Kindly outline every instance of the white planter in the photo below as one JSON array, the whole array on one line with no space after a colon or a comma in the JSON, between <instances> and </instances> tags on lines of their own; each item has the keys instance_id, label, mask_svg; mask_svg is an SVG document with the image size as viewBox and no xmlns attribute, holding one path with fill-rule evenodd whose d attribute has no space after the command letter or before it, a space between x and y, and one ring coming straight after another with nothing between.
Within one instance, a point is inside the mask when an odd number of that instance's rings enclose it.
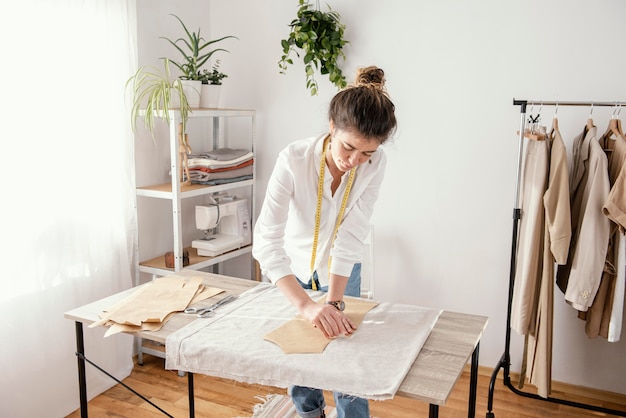
<instances>
[{"instance_id":1,"label":"white planter","mask_svg":"<svg viewBox=\"0 0 626 418\"><path fill-rule=\"evenodd\" d=\"M200 107L205 108L219 108L219 98L222 85L202 84L201 88Z\"/></svg>"},{"instance_id":2,"label":"white planter","mask_svg":"<svg viewBox=\"0 0 626 418\"><path fill-rule=\"evenodd\" d=\"M183 91L187 99L188 103L191 108L196 108L200 107L200 103L201 89L202 83L198 80L180 80L183 87Z\"/></svg>"},{"instance_id":3,"label":"white planter","mask_svg":"<svg viewBox=\"0 0 626 418\"><path fill-rule=\"evenodd\" d=\"M170 102L168 107L172 109L179 109L180 107L180 98L177 90L171 87L170 92Z\"/></svg>"}]
</instances>

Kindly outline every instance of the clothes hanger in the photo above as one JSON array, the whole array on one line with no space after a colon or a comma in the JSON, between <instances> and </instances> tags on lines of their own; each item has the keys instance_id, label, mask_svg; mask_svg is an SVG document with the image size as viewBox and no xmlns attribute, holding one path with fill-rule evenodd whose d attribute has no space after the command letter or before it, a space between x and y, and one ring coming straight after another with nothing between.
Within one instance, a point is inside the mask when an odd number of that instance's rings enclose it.
<instances>
[{"instance_id":1,"label":"clothes hanger","mask_svg":"<svg viewBox=\"0 0 626 418\"><path fill-rule=\"evenodd\" d=\"M532 116L532 110L535 104L531 104L531 111L529 115L529 119L528 122L529 126L524 130L524 137L529 139L536 140L545 140L545 128L539 126L541 116L541 112L542 104L540 107L539 111L535 117Z\"/></svg>"},{"instance_id":2,"label":"clothes hanger","mask_svg":"<svg viewBox=\"0 0 626 418\"><path fill-rule=\"evenodd\" d=\"M587 132L593 128L594 126L592 114L593 112L593 102L591 102L590 112L585 129L586 133Z\"/></svg>"},{"instance_id":3,"label":"clothes hanger","mask_svg":"<svg viewBox=\"0 0 626 418\"><path fill-rule=\"evenodd\" d=\"M555 106L555 110L554 115L552 120L552 124L550 132L549 136L550 135L551 137L554 133L554 132L558 131L558 119L557 115L558 111L558 101Z\"/></svg>"},{"instance_id":4,"label":"clothes hanger","mask_svg":"<svg viewBox=\"0 0 626 418\"><path fill-rule=\"evenodd\" d=\"M602 137L604 139L610 139L614 140L618 137L623 136L623 133L621 133L618 125L619 119L619 113L617 113L618 108L616 104L613 110L609 124L605 132Z\"/></svg>"},{"instance_id":5,"label":"clothes hanger","mask_svg":"<svg viewBox=\"0 0 626 418\"><path fill-rule=\"evenodd\" d=\"M616 118L615 118L617 121L617 131L623 139L624 137L624 131L622 131L622 121L619 117L619 115L622 111L622 104L620 103L618 108L617 111Z\"/></svg>"}]
</instances>

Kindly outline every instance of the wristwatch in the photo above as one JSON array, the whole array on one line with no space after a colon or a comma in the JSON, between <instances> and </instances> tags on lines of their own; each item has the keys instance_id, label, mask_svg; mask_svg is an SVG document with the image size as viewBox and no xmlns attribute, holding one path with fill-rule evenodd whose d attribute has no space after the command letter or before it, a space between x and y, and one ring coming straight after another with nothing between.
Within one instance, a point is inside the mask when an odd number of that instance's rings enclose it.
<instances>
[{"instance_id":1,"label":"wristwatch","mask_svg":"<svg viewBox=\"0 0 626 418\"><path fill-rule=\"evenodd\" d=\"M340 311L344 311L345 309L345 304L343 300L339 301L326 301L326 304L328 304L332 305L337 309Z\"/></svg>"}]
</instances>

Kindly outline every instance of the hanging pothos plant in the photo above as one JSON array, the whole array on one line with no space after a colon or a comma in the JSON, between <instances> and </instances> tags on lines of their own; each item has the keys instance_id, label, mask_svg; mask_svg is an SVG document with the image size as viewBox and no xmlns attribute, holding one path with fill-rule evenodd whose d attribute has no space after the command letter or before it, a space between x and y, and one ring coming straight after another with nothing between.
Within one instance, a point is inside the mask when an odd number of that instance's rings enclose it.
<instances>
[{"instance_id":1,"label":"hanging pothos plant","mask_svg":"<svg viewBox=\"0 0 626 418\"><path fill-rule=\"evenodd\" d=\"M304 55L303 60L305 65L306 81L306 86L310 91L311 95L317 95L318 85L314 75L317 69L324 75L328 74L329 80L339 88L344 88L348 84L337 62L340 57L346 59L342 47L349 42L343 39L345 25L341 23L339 14L328 7L328 12L319 11L319 1L316 2L316 9L306 0L299 0L299 6L296 18L289 25L291 29L288 38L281 41L283 54L279 62L280 73L284 75L289 64L293 64L293 60L289 57L292 51L300 58L299 48Z\"/></svg>"}]
</instances>

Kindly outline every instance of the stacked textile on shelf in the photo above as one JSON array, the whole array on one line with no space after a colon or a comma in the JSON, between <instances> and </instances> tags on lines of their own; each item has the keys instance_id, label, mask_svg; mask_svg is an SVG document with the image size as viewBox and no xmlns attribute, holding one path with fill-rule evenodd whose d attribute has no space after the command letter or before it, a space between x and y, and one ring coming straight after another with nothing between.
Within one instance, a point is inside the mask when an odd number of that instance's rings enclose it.
<instances>
[{"instance_id":1,"label":"stacked textile on shelf","mask_svg":"<svg viewBox=\"0 0 626 418\"><path fill-rule=\"evenodd\" d=\"M241 181L253 178L253 152L244 149L219 148L214 150L198 153L193 153L188 155L188 161L189 175L191 182L196 184L215 185Z\"/></svg>"}]
</instances>

